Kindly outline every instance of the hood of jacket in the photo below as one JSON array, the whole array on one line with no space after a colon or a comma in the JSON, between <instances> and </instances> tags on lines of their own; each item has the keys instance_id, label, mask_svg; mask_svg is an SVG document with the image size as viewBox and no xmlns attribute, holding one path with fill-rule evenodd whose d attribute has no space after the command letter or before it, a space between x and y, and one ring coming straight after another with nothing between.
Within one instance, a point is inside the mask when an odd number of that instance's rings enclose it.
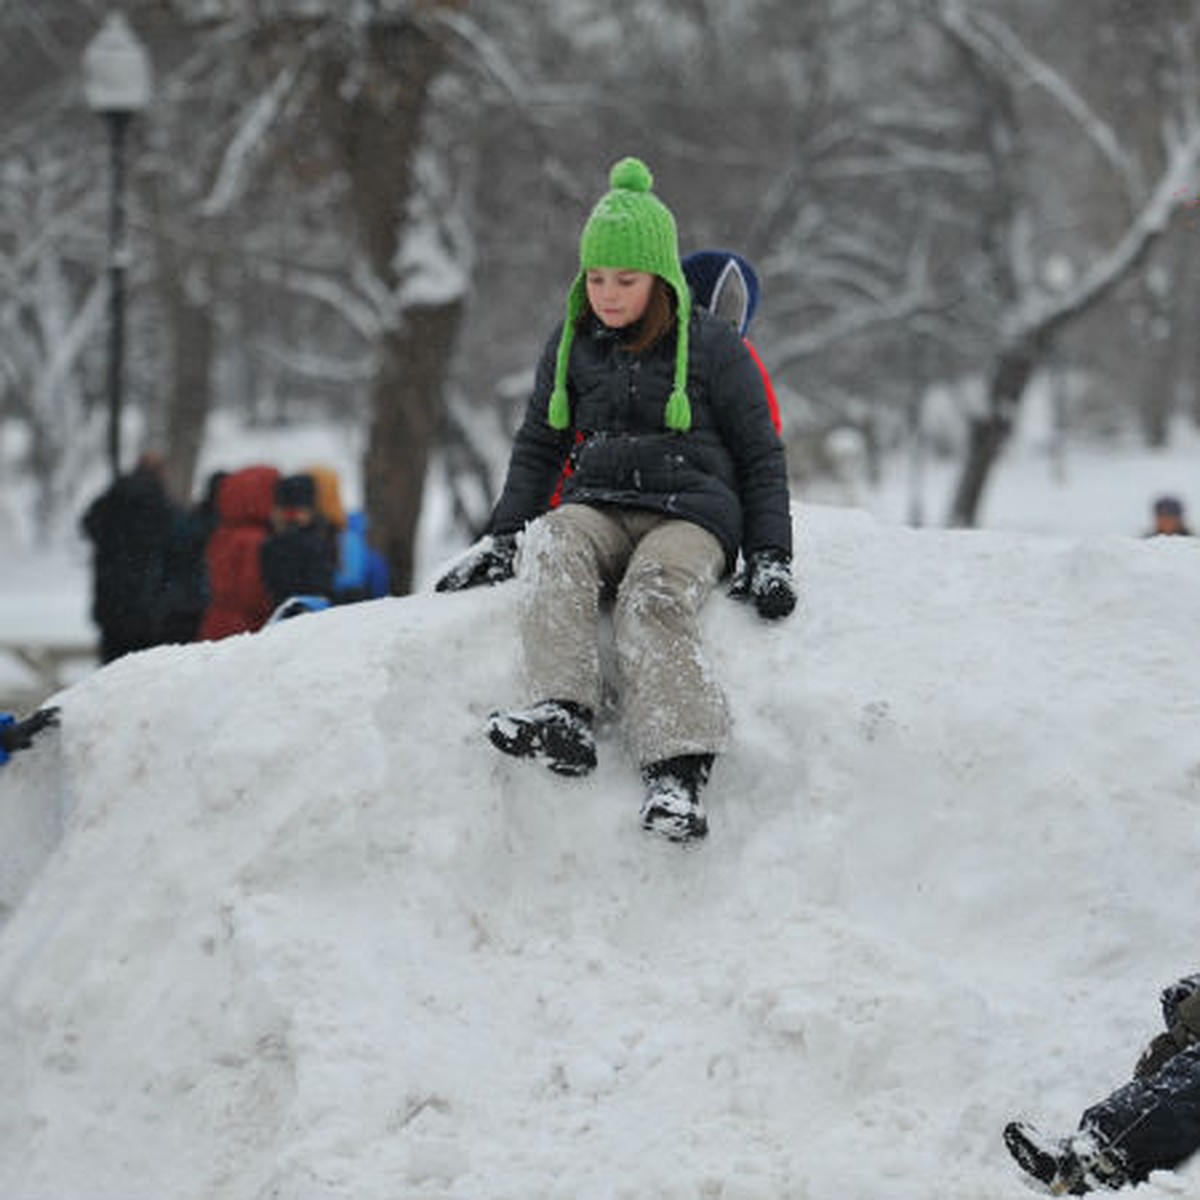
<instances>
[{"instance_id":1,"label":"hood of jacket","mask_svg":"<svg viewBox=\"0 0 1200 1200\"><path fill-rule=\"evenodd\" d=\"M217 510L220 523L226 525L269 525L274 503L275 489L280 473L276 468L264 465L256 465L229 473L219 484L217 498Z\"/></svg>"},{"instance_id":2,"label":"hood of jacket","mask_svg":"<svg viewBox=\"0 0 1200 1200\"><path fill-rule=\"evenodd\" d=\"M336 470L328 465L318 464L304 468L304 473L313 479L316 491L316 510L335 530L345 530L347 523L347 516L340 494L340 480Z\"/></svg>"}]
</instances>

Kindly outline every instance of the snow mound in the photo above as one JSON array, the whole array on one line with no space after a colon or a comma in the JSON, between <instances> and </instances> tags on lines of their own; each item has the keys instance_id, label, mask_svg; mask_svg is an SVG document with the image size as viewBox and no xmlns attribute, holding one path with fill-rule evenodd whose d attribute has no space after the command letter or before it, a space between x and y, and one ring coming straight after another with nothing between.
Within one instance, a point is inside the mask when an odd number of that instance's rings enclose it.
<instances>
[{"instance_id":1,"label":"snow mound","mask_svg":"<svg viewBox=\"0 0 1200 1200\"><path fill-rule=\"evenodd\" d=\"M930 1191L980 1200L1028 1200L998 1133L1013 1116L1061 1129L1126 1075L1155 1022L1158 987L1198 965L1186 907L1200 844L1200 643L1190 635L1200 608L1200 543L894 530L849 510L806 508L797 524L801 609L775 627L721 595L706 610L707 635L735 717L735 746L713 772L708 843L686 851L637 829L638 785L615 723L601 729L599 771L573 781L497 756L480 733L489 709L521 698L513 584L454 596L418 595L316 614L224 643L158 649L115 663L61 694L63 729L0 775L0 899L9 918L0 933L0 1194L8 1200L268 1200L928 1200ZM1145 1194L1177 1195L1187 1168L1149 1183Z\"/></svg>"}]
</instances>

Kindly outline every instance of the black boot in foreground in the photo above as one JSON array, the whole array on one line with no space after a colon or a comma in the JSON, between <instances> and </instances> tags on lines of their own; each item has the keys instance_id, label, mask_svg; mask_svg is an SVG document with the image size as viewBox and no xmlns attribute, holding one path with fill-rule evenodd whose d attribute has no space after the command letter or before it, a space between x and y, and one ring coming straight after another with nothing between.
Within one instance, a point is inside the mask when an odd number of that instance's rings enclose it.
<instances>
[{"instance_id":1,"label":"black boot in foreground","mask_svg":"<svg viewBox=\"0 0 1200 1200\"><path fill-rule=\"evenodd\" d=\"M1019 1122L1012 1122L1005 1127L1003 1135L1006 1147L1023 1170L1046 1185L1053 1195L1082 1195L1100 1187L1116 1190L1130 1182L1130 1176L1116 1151L1102 1144L1095 1134L1085 1130L1069 1138L1061 1139L1048 1138L1033 1127Z\"/></svg>"},{"instance_id":2,"label":"black boot in foreground","mask_svg":"<svg viewBox=\"0 0 1200 1200\"><path fill-rule=\"evenodd\" d=\"M540 761L552 771L565 776L580 776L592 772L597 762L591 710L572 701L547 700L522 710L491 713L486 726L488 736L493 745L506 754Z\"/></svg>"},{"instance_id":3,"label":"black boot in foreground","mask_svg":"<svg viewBox=\"0 0 1200 1200\"><path fill-rule=\"evenodd\" d=\"M643 829L676 842L685 842L704 838L708 831L707 818L699 795L709 776L714 758L712 754L679 756L649 764L642 769L642 776L647 788L641 811Z\"/></svg>"}]
</instances>

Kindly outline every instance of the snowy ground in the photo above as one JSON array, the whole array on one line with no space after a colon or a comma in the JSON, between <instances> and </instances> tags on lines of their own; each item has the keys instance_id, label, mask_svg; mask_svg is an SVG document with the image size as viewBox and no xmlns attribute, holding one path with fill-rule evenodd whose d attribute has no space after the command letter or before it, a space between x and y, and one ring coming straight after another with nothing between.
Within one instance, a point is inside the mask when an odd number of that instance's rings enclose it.
<instances>
[{"instance_id":1,"label":"snowy ground","mask_svg":"<svg viewBox=\"0 0 1200 1200\"><path fill-rule=\"evenodd\" d=\"M258 635L133 656L61 693L64 728L0 773L0 1194L7 1200L803 1200L1027 1200L1030 1193L999 1142L1004 1121L1021 1115L1060 1131L1126 1075L1156 1023L1159 986L1199 967L1191 925L1200 799L1200 540L1137 539L1156 491L1188 492L1192 460L1176 456L1071 458L1065 486L1035 459L996 481L990 532L908 531L892 521L902 495L868 497L881 516L819 504L797 508L802 610L778 628L720 596L706 610L708 636L736 718L736 746L713 773L709 843L690 852L649 840L636 827L638 789L616 727L604 730L598 774L572 782L499 758L479 735L488 708L522 696L514 633L515 585L449 597L425 594L302 618ZM0 620L55 610L37 577L63 602L64 574L42 562L0 582ZM1200 1192L1200 1161L1142 1187L1146 1199Z\"/></svg>"}]
</instances>

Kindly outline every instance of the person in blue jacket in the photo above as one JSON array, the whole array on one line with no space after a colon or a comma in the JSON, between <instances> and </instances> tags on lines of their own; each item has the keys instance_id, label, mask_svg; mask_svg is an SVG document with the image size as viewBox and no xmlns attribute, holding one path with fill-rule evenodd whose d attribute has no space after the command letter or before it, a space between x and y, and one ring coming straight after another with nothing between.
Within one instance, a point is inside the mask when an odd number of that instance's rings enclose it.
<instances>
[{"instance_id":1,"label":"person in blue jacket","mask_svg":"<svg viewBox=\"0 0 1200 1200\"><path fill-rule=\"evenodd\" d=\"M23 720L19 720L10 713L0 712L0 767L6 764L15 752L31 747L35 737L43 731L58 724L59 712L58 707L46 707L38 710Z\"/></svg>"},{"instance_id":2,"label":"person in blue jacket","mask_svg":"<svg viewBox=\"0 0 1200 1200\"><path fill-rule=\"evenodd\" d=\"M338 566L333 583L333 597L338 604L385 597L390 594L390 571L384 556L369 543L367 515L362 509L347 513L345 527L338 536Z\"/></svg>"}]
</instances>

